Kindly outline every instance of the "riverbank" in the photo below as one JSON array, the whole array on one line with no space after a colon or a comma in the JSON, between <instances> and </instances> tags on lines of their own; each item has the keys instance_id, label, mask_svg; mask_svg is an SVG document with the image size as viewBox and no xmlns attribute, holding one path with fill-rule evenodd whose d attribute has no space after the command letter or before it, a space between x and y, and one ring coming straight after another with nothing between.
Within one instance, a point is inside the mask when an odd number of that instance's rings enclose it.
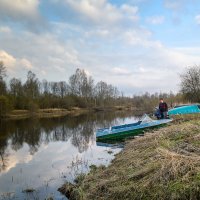
<instances>
[{"instance_id":1,"label":"riverbank","mask_svg":"<svg viewBox=\"0 0 200 200\"><path fill-rule=\"evenodd\" d=\"M60 109L56 108L48 109L39 109L35 111L23 110L14 110L12 111L3 118L6 119L14 119L12 120L20 119L24 119L33 117L42 118L51 118L62 117L68 115L77 116L83 114L89 113L90 112L109 111L118 111L116 110L124 111L133 110L133 108L126 106L114 106L112 107L101 107L85 108L73 107L70 109Z\"/></svg>"},{"instance_id":2,"label":"riverbank","mask_svg":"<svg viewBox=\"0 0 200 200\"><path fill-rule=\"evenodd\" d=\"M187 115L180 118L177 118L171 125L153 132L146 133L144 137L131 140L126 143L124 150L117 155L110 165L106 168L102 166L97 168L93 166L89 174L78 177L76 186L69 183L62 186L59 190L71 199L92 200L104 200L125 199L129 200L140 199L149 199L153 200L162 199L200 199L200 119L200 115Z\"/></svg>"},{"instance_id":3,"label":"riverbank","mask_svg":"<svg viewBox=\"0 0 200 200\"><path fill-rule=\"evenodd\" d=\"M64 109L59 109L55 108L53 109L40 109L36 111L32 112L28 110L14 110L10 112L10 113L5 116L5 119L14 119L12 120L20 119L24 119L33 117L42 118L52 118L65 116L70 114L73 115L78 115L83 114L87 112L89 112L89 110L85 109L78 108L74 108L70 110Z\"/></svg>"}]
</instances>

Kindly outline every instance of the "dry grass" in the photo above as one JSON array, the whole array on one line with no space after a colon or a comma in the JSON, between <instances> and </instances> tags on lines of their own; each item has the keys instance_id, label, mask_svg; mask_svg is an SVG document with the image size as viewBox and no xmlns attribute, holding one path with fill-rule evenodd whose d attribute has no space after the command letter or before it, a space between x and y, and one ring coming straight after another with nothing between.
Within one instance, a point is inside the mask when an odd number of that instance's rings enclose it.
<instances>
[{"instance_id":1,"label":"dry grass","mask_svg":"<svg viewBox=\"0 0 200 200\"><path fill-rule=\"evenodd\" d=\"M147 134L143 137L132 140L127 143L124 150L116 156L116 157L108 168L103 168L101 167L91 171L86 177L77 184L71 196L71 199L94 200L104 200L108 199L110 200L125 199L129 200L140 199L149 199L154 200L161 199L183 199L200 199L200 119L199 114L195 116L187 116L176 118L175 122L171 125L153 132Z\"/></svg>"},{"instance_id":2,"label":"dry grass","mask_svg":"<svg viewBox=\"0 0 200 200\"><path fill-rule=\"evenodd\" d=\"M11 114L15 115L22 114L27 114L28 112L28 110L15 110L11 111Z\"/></svg>"},{"instance_id":3,"label":"dry grass","mask_svg":"<svg viewBox=\"0 0 200 200\"><path fill-rule=\"evenodd\" d=\"M7 119L23 119L32 117L45 118L49 118L60 117L64 116L69 115L77 116L85 113L91 111L89 110L75 107L70 110L64 109L55 108L49 109L40 109L34 112L31 112L27 110L14 110L10 112L7 116Z\"/></svg>"}]
</instances>

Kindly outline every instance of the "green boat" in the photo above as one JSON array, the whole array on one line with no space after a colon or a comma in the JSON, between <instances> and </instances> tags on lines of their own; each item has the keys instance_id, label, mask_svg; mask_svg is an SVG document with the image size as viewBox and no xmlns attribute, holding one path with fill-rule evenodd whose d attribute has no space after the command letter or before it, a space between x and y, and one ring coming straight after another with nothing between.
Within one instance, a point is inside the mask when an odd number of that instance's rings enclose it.
<instances>
[{"instance_id":1,"label":"green boat","mask_svg":"<svg viewBox=\"0 0 200 200\"><path fill-rule=\"evenodd\" d=\"M186 114L191 114L200 113L200 105L198 104L194 104L190 105L181 105L177 106L170 110L168 112L169 115L173 115Z\"/></svg>"},{"instance_id":2,"label":"green boat","mask_svg":"<svg viewBox=\"0 0 200 200\"><path fill-rule=\"evenodd\" d=\"M161 127L172 121L172 119L167 119L155 120L151 119L148 115L144 115L138 122L130 124L126 124L117 126L109 127L111 128L98 129L96 132L96 137L97 141L119 140L126 139L124 138L135 136L142 133L147 130Z\"/></svg>"}]
</instances>

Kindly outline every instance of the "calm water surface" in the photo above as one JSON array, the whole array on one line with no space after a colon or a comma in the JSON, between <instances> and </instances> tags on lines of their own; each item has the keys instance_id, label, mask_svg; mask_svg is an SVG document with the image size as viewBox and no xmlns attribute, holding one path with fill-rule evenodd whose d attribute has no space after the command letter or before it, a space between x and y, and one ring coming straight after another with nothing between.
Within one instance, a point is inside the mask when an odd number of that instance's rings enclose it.
<instances>
[{"instance_id":1,"label":"calm water surface","mask_svg":"<svg viewBox=\"0 0 200 200\"><path fill-rule=\"evenodd\" d=\"M47 199L51 197L54 199L68 199L61 194L57 190L64 182L69 181L73 182L75 175L89 171L89 166L93 164L96 165L108 165L115 155L122 149L118 146L103 146L97 143L96 142L95 132L97 128L110 127L108 126L132 122L137 120L133 113L119 112L110 113L98 112L100 113L83 115L75 117L68 117L52 119L32 119L12 121L0 121L0 199ZM32 189L35 191L28 193L24 191L28 189Z\"/></svg>"}]
</instances>

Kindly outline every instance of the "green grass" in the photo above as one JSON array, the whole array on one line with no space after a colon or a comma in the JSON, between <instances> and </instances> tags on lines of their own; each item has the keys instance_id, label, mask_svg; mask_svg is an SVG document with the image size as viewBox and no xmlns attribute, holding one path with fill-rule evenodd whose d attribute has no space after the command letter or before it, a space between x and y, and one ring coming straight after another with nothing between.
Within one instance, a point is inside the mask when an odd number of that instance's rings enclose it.
<instances>
[{"instance_id":1,"label":"green grass","mask_svg":"<svg viewBox=\"0 0 200 200\"><path fill-rule=\"evenodd\" d=\"M131 140L127 143L123 151L119 153L108 167L93 168L90 173L85 176L75 187L71 196L70 199L95 200L118 200L125 199L129 200L140 199L150 200L165 199L179 199L183 200L190 199L200 199L200 119L200 115L188 115L177 118L176 119L173 124L164 128L148 133L143 137Z\"/></svg>"}]
</instances>

